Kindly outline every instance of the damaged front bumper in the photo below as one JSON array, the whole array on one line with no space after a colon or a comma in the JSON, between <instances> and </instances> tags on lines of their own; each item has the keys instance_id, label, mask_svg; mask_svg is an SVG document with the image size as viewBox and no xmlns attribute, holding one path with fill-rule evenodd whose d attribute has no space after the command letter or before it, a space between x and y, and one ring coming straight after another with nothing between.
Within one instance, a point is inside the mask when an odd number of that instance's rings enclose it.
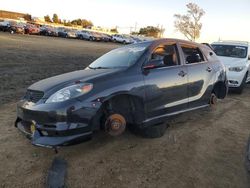
<instances>
[{"instance_id":1,"label":"damaged front bumper","mask_svg":"<svg viewBox=\"0 0 250 188\"><path fill-rule=\"evenodd\" d=\"M82 142L90 139L94 130L98 130L100 126L98 118L96 114L98 110L98 105L86 105L83 107L78 103L74 101L73 106L71 103L59 104L46 104L42 103L37 105L33 103L25 101L20 101L17 106L17 117L15 125L27 138L31 139L32 144L38 146L49 147L53 148L53 147L70 145Z\"/></svg>"}]
</instances>

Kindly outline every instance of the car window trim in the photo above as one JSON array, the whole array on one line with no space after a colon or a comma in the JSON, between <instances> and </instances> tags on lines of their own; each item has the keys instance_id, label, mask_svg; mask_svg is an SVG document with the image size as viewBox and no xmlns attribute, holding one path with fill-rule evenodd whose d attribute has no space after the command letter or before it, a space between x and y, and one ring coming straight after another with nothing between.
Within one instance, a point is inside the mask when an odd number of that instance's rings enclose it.
<instances>
[{"instance_id":1,"label":"car window trim","mask_svg":"<svg viewBox=\"0 0 250 188\"><path fill-rule=\"evenodd\" d=\"M179 43L180 48L182 51L182 52L184 60L184 65L192 65L201 64L208 63L208 59L207 58L204 54L204 53L198 45L192 44L183 43ZM202 54L204 60L200 62L192 63L191 64L187 63L186 59L185 58L185 54L183 50L182 50L182 46L186 46L188 49L188 47L193 48L198 48L199 50Z\"/></svg>"},{"instance_id":2,"label":"car window trim","mask_svg":"<svg viewBox=\"0 0 250 188\"><path fill-rule=\"evenodd\" d=\"M178 64L179 65L169 66L165 66L153 68L155 69L170 68L183 66L180 55L178 45L179 44L175 41L169 41L161 44L158 44L157 46L152 49L152 51L147 59L147 61L148 63L151 59L152 55L157 48L166 46L167 45L175 45L175 49L177 54Z\"/></svg>"}]
</instances>

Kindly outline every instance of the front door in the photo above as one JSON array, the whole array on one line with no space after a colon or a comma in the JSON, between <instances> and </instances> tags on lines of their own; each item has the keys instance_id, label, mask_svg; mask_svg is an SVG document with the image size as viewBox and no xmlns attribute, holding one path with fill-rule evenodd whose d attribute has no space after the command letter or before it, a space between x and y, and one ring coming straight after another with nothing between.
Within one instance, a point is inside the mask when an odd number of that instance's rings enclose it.
<instances>
[{"instance_id":1,"label":"front door","mask_svg":"<svg viewBox=\"0 0 250 188\"><path fill-rule=\"evenodd\" d=\"M187 109L188 98L187 87L187 69L181 62L177 47L175 43L160 45L154 49L149 58L148 63L144 66L152 68L144 70L144 77L146 97L146 101L145 105L147 114L147 119L152 119L159 117L163 117L174 112ZM152 64L152 62L157 62L158 61L159 63Z\"/></svg>"}]
</instances>

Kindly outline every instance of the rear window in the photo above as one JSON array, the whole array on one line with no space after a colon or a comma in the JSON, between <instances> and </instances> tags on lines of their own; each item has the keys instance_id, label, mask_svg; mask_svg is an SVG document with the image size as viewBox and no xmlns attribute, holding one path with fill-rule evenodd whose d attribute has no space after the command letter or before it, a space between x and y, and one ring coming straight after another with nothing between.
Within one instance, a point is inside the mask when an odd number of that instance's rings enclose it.
<instances>
[{"instance_id":1,"label":"rear window","mask_svg":"<svg viewBox=\"0 0 250 188\"><path fill-rule=\"evenodd\" d=\"M198 47L188 46L184 46L182 45L181 47L185 57L186 63L186 64L190 64L203 62L205 61L204 57L202 53Z\"/></svg>"},{"instance_id":2,"label":"rear window","mask_svg":"<svg viewBox=\"0 0 250 188\"><path fill-rule=\"evenodd\" d=\"M217 56L221 56L237 58L246 58L248 49L246 49L248 48L244 46L230 45L214 44L212 45Z\"/></svg>"}]
</instances>

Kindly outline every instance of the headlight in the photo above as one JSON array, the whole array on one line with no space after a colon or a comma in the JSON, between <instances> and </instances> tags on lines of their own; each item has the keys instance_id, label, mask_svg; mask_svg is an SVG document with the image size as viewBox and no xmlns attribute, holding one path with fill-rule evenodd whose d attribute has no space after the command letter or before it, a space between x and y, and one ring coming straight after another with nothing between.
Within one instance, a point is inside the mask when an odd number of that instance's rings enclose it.
<instances>
[{"instance_id":1,"label":"headlight","mask_svg":"<svg viewBox=\"0 0 250 188\"><path fill-rule=\"evenodd\" d=\"M45 103L63 102L64 101L74 98L87 93L92 90L93 86L92 84L88 83L84 83L80 84L77 84L70 86L64 88L58 91L52 95L47 99Z\"/></svg>"},{"instance_id":2,"label":"headlight","mask_svg":"<svg viewBox=\"0 0 250 188\"><path fill-rule=\"evenodd\" d=\"M239 66L241 67L231 67L230 66L229 71L240 72L246 67L242 66Z\"/></svg>"}]
</instances>

